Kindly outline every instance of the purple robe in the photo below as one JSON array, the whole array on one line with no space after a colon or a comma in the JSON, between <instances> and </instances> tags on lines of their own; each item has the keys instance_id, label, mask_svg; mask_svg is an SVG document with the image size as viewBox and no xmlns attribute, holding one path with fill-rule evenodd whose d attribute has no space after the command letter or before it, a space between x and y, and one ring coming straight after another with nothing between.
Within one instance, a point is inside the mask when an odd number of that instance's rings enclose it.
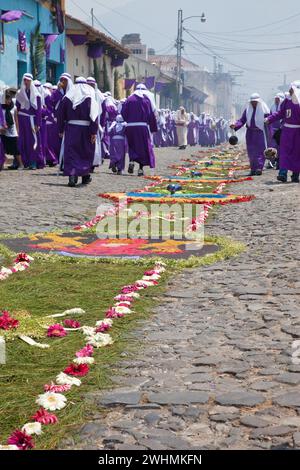
<instances>
[{"instance_id":1,"label":"purple robe","mask_svg":"<svg viewBox=\"0 0 300 470\"><path fill-rule=\"evenodd\" d=\"M155 157L150 132L154 133L158 131L156 118L151 106L150 100L146 97L142 98L134 94L127 99L127 100L124 104L122 110L123 119L127 122L126 133L128 144L130 161L139 163L144 166L150 166L150 168L155 168Z\"/></svg>"},{"instance_id":2,"label":"purple robe","mask_svg":"<svg viewBox=\"0 0 300 470\"><path fill-rule=\"evenodd\" d=\"M57 139L54 138L55 134L52 129L54 125L56 132L57 130L57 138L58 136L58 131L56 122L54 120L53 110L51 100L51 96L47 96L45 100L45 106L42 111L42 116L43 116L41 132L42 134L42 141L43 151L45 158L47 164L51 165L55 165L58 163L59 155L55 154L57 149L55 145Z\"/></svg>"},{"instance_id":3,"label":"purple robe","mask_svg":"<svg viewBox=\"0 0 300 470\"><path fill-rule=\"evenodd\" d=\"M22 160L24 167L28 167L34 164L39 168L44 168L45 164L42 148L41 137L41 131L33 132L32 125L37 126L41 129L42 122L41 99L37 96L37 110L31 106L28 110L24 109L21 109L20 103L16 100L16 104L18 112L19 134L19 147ZM30 90L26 93L30 98Z\"/></svg>"},{"instance_id":4,"label":"purple robe","mask_svg":"<svg viewBox=\"0 0 300 470\"><path fill-rule=\"evenodd\" d=\"M64 95L60 89L58 89L53 91L53 92L49 98L49 101L46 97L46 101L48 108L52 109L53 115L53 125L47 130L48 138L49 143L50 141L51 148L58 161L61 149L61 145L62 141L59 135L57 120L58 116L59 108Z\"/></svg>"},{"instance_id":5,"label":"purple robe","mask_svg":"<svg viewBox=\"0 0 300 470\"><path fill-rule=\"evenodd\" d=\"M112 104L111 99L105 99L102 105L102 112L100 118L100 126L104 129L104 133L101 144L102 146L102 155L104 155L104 158L109 158L110 139L109 137L108 130L110 126L115 120L118 114L118 110L116 106Z\"/></svg>"},{"instance_id":6,"label":"purple robe","mask_svg":"<svg viewBox=\"0 0 300 470\"><path fill-rule=\"evenodd\" d=\"M84 102L77 106L74 111L72 101L65 97L59 106L58 119L58 128L60 134L64 133L64 176L85 176L91 173L93 165L95 150L95 144L91 144L91 136L97 134L98 128L98 117L95 122L90 120L90 107L91 105L90 98L86 98ZM70 122L71 121L81 121L83 125ZM88 122L88 126L84 124Z\"/></svg>"},{"instance_id":7,"label":"purple robe","mask_svg":"<svg viewBox=\"0 0 300 470\"><path fill-rule=\"evenodd\" d=\"M197 124L195 120L191 120L188 125L188 130L187 137L188 145L192 146L196 146L197 144Z\"/></svg>"},{"instance_id":8,"label":"purple robe","mask_svg":"<svg viewBox=\"0 0 300 470\"><path fill-rule=\"evenodd\" d=\"M127 126L123 125L121 130L117 133L116 126L113 127L109 133L110 141L110 164L109 168L116 167L118 171L123 171L125 167L125 160L127 148L127 144L125 132Z\"/></svg>"},{"instance_id":9,"label":"purple robe","mask_svg":"<svg viewBox=\"0 0 300 470\"><path fill-rule=\"evenodd\" d=\"M5 156L4 147L1 138L0 139L0 171L2 170L5 160ZM3 110L1 106L0 107L0 128L2 128L6 125Z\"/></svg>"},{"instance_id":10,"label":"purple robe","mask_svg":"<svg viewBox=\"0 0 300 470\"><path fill-rule=\"evenodd\" d=\"M282 120L283 124L280 142L280 169L285 170L289 170L295 172L300 172L300 104L294 104L291 99L286 99L281 105L280 111L277 112L268 117L268 121L272 124L278 120ZM290 126L299 126L297 127L288 127Z\"/></svg>"},{"instance_id":11,"label":"purple robe","mask_svg":"<svg viewBox=\"0 0 300 470\"><path fill-rule=\"evenodd\" d=\"M257 127L255 121L256 109L254 109L251 121L249 128L247 124L246 140L247 150L250 163L251 171L256 171L264 169L265 159L264 152L267 146L267 142L266 135L262 130ZM240 120L235 123L235 129L236 131L242 128L247 122L247 110L245 110Z\"/></svg>"}]
</instances>

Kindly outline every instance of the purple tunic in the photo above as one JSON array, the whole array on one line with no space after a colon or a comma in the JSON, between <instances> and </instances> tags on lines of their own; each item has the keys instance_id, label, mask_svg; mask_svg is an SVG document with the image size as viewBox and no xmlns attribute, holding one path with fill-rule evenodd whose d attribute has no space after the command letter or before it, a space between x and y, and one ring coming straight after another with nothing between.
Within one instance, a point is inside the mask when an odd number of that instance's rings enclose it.
<instances>
[{"instance_id":1,"label":"purple tunic","mask_svg":"<svg viewBox=\"0 0 300 470\"><path fill-rule=\"evenodd\" d=\"M154 133L158 131L156 118L151 106L150 100L146 97L142 98L134 94L127 99L127 100L124 104L122 110L123 119L127 122L126 134L129 148L129 155L130 161L139 163L144 166L150 166L150 168L155 168L155 157L150 132Z\"/></svg>"},{"instance_id":2,"label":"purple tunic","mask_svg":"<svg viewBox=\"0 0 300 470\"><path fill-rule=\"evenodd\" d=\"M119 171L123 171L125 167L125 159L127 148L127 144L125 132L126 131L126 127L124 124L121 131L117 132L115 125L109 133L110 141L110 167L115 166Z\"/></svg>"},{"instance_id":3,"label":"purple tunic","mask_svg":"<svg viewBox=\"0 0 300 470\"><path fill-rule=\"evenodd\" d=\"M90 120L90 98L88 98L74 110L72 103L66 96L59 107L58 118L58 123L59 133L64 133L64 176L85 176L91 173L92 169L95 151L95 144L91 144L91 136L97 134L98 128L98 118L94 122ZM70 122L71 121L81 121L83 125Z\"/></svg>"},{"instance_id":4,"label":"purple tunic","mask_svg":"<svg viewBox=\"0 0 300 470\"><path fill-rule=\"evenodd\" d=\"M300 172L300 104L294 104L291 99L286 99L281 105L280 111L268 117L268 121L272 124L280 119L283 121L283 124L280 142L280 169L289 170L295 172Z\"/></svg>"},{"instance_id":5,"label":"purple tunic","mask_svg":"<svg viewBox=\"0 0 300 470\"><path fill-rule=\"evenodd\" d=\"M246 141L248 155L250 162L251 170L254 171L262 170L265 163L265 159L264 152L267 146L267 141L265 133L260 129L256 125L255 121L256 109L254 110L249 128L247 124ZM245 110L240 120L235 123L235 129L236 131L242 128L247 122L247 111Z\"/></svg>"},{"instance_id":6,"label":"purple tunic","mask_svg":"<svg viewBox=\"0 0 300 470\"><path fill-rule=\"evenodd\" d=\"M57 120L60 105L64 95L60 89L58 89L53 91L53 92L49 98L46 102L49 108L52 109L53 115L53 120L54 120L53 124L47 131L48 136L51 148L58 161L60 156L61 145L62 141L59 135Z\"/></svg>"},{"instance_id":7,"label":"purple tunic","mask_svg":"<svg viewBox=\"0 0 300 470\"><path fill-rule=\"evenodd\" d=\"M58 159L59 155L56 154L57 147L55 146L58 136L58 131L56 122L54 120L53 109L51 101L51 96L47 96L45 100L45 106L42 111L42 116L43 118L41 131L42 135L42 141L43 151L47 164L54 165L58 164ZM56 136L54 131L57 131L57 136Z\"/></svg>"},{"instance_id":8,"label":"purple tunic","mask_svg":"<svg viewBox=\"0 0 300 470\"><path fill-rule=\"evenodd\" d=\"M188 145L192 146L196 146L197 142L197 124L195 120L191 120L188 125L188 130L187 137Z\"/></svg>"},{"instance_id":9,"label":"purple tunic","mask_svg":"<svg viewBox=\"0 0 300 470\"><path fill-rule=\"evenodd\" d=\"M32 125L37 126L41 128L42 121L41 102L40 97L37 97L37 110L30 106L29 110L21 109L20 103L16 100L16 104L18 112L19 134L19 147L24 167L27 167L34 164L39 168L44 168L45 164L42 148L41 139L41 131L33 132ZM26 94L30 97L30 91Z\"/></svg>"}]
</instances>

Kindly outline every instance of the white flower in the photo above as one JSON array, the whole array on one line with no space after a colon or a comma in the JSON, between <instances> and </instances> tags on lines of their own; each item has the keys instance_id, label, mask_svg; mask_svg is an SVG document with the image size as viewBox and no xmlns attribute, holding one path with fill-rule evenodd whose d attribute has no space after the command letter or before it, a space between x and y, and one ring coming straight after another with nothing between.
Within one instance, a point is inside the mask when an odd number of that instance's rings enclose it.
<instances>
[{"instance_id":1,"label":"white flower","mask_svg":"<svg viewBox=\"0 0 300 470\"><path fill-rule=\"evenodd\" d=\"M56 383L59 385L74 385L79 387L81 384L81 380L75 377L72 377L68 375L63 372L59 373L56 378Z\"/></svg>"},{"instance_id":2,"label":"white flower","mask_svg":"<svg viewBox=\"0 0 300 470\"><path fill-rule=\"evenodd\" d=\"M82 329L83 334L88 335L86 336L91 336L95 334L95 328L87 326L83 326Z\"/></svg>"},{"instance_id":3,"label":"white flower","mask_svg":"<svg viewBox=\"0 0 300 470\"><path fill-rule=\"evenodd\" d=\"M0 445L0 451L2 451L9 450L7 451L19 450L19 448L15 445Z\"/></svg>"},{"instance_id":4,"label":"white flower","mask_svg":"<svg viewBox=\"0 0 300 470\"><path fill-rule=\"evenodd\" d=\"M107 346L113 344L113 341L110 335L108 334L98 333L94 335L87 338L87 342L93 346L97 348L99 348Z\"/></svg>"},{"instance_id":5,"label":"white flower","mask_svg":"<svg viewBox=\"0 0 300 470\"><path fill-rule=\"evenodd\" d=\"M150 280L148 281L155 280L159 280L161 276L158 274L153 274L150 276L144 275L142 279L145 280Z\"/></svg>"},{"instance_id":6,"label":"white flower","mask_svg":"<svg viewBox=\"0 0 300 470\"><path fill-rule=\"evenodd\" d=\"M82 309L80 308L72 308L74 309L67 310L62 313L65 315L78 315L87 313Z\"/></svg>"},{"instance_id":7,"label":"white flower","mask_svg":"<svg viewBox=\"0 0 300 470\"><path fill-rule=\"evenodd\" d=\"M41 406L47 410L52 411L63 409L66 406L67 398L63 395L59 393L50 392L46 392L46 393L39 395L38 399L36 401L37 404Z\"/></svg>"},{"instance_id":8,"label":"white flower","mask_svg":"<svg viewBox=\"0 0 300 470\"><path fill-rule=\"evenodd\" d=\"M149 287L154 285L156 284L152 281L141 279L136 282L137 285L141 284L142 286L141 288ZM143 287L144 286L146 287Z\"/></svg>"},{"instance_id":9,"label":"white flower","mask_svg":"<svg viewBox=\"0 0 300 470\"><path fill-rule=\"evenodd\" d=\"M96 326L99 327L109 325L107 326L112 327L113 323L113 320L111 319L104 319L106 320L101 320L96 322Z\"/></svg>"},{"instance_id":10,"label":"white flower","mask_svg":"<svg viewBox=\"0 0 300 470\"><path fill-rule=\"evenodd\" d=\"M124 300L126 301L121 300L123 301L119 301L114 305L119 306L121 304L125 304L129 307L131 306L131 302L129 301Z\"/></svg>"},{"instance_id":11,"label":"white flower","mask_svg":"<svg viewBox=\"0 0 300 470\"><path fill-rule=\"evenodd\" d=\"M12 273L11 269L5 268L6 267L2 267L0 271L1 275L6 275L8 276L12 274Z\"/></svg>"},{"instance_id":12,"label":"white flower","mask_svg":"<svg viewBox=\"0 0 300 470\"><path fill-rule=\"evenodd\" d=\"M124 314L128 314L132 313L132 310L130 308L123 306L119 306L117 303L116 306L114 308L116 312L117 313Z\"/></svg>"},{"instance_id":13,"label":"white flower","mask_svg":"<svg viewBox=\"0 0 300 470\"><path fill-rule=\"evenodd\" d=\"M22 262L24 263L18 263L14 265L14 269L17 271L23 271L30 265L27 263Z\"/></svg>"},{"instance_id":14,"label":"white flower","mask_svg":"<svg viewBox=\"0 0 300 470\"><path fill-rule=\"evenodd\" d=\"M42 427L41 423L37 422L29 422L22 427L22 431L26 433L28 435L34 435L32 434L41 435L42 433Z\"/></svg>"},{"instance_id":15,"label":"white flower","mask_svg":"<svg viewBox=\"0 0 300 470\"><path fill-rule=\"evenodd\" d=\"M86 356L84 357L79 357L74 359L73 362L77 364L93 364L94 362L94 358L92 357Z\"/></svg>"}]
</instances>

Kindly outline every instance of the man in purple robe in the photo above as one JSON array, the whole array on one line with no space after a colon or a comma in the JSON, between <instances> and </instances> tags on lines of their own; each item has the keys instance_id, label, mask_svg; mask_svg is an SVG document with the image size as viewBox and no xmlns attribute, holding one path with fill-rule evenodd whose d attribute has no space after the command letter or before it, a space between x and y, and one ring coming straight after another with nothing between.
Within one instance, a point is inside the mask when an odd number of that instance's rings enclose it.
<instances>
[{"instance_id":1,"label":"man in purple robe","mask_svg":"<svg viewBox=\"0 0 300 470\"><path fill-rule=\"evenodd\" d=\"M246 139L247 150L251 169L251 176L261 176L265 162L264 152L268 146L267 137L265 127L265 119L270 113L269 109L265 102L260 97L259 93L253 93L250 98L248 107L245 110L241 118L236 123L229 126L236 131L240 129L245 125L247 126Z\"/></svg>"},{"instance_id":2,"label":"man in purple robe","mask_svg":"<svg viewBox=\"0 0 300 470\"><path fill-rule=\"evenodd\" d=\"M19 132L19 147L24 167L34 170L38 168L44 168L45 162L41 150L41 132L40 132L42 121L41 98L39 93L33 83L33 75L26 73L23 77L21 88L16 96L17 116Z\"/></svg>"},{"instance_id":3,"label":"man in purple robe","mask_svg":"<svg viewBox=\"0 0 300 470\"><path fill-rule=\"evenodd\" d=\"M187 139L188 145L192 146L196 146L197 144L197 122L193 113L190 113L190 120L187 127L188 128Z\"/></svg>"},{"instance_id":4,"label":"man in purple robe","mask_svg":"<svg viewBox=\"0 0 300 470\"><path fill-rule=\"evenodd\" d=\"M69 186L73 187L77 185L79 175L82 177L82 184L87 184L91 182L90 174L92 170L95 152L95 145L98 128L98 119L99 109L93 88L89 86L83 77L77 78L74 86L66 95L63 99L59 108L58 121L59 134L62 138L64 134L64 176L69 176Z\"/></svg>"},{"instance_id":5,"label":"man in purple robe","mask_svg":"<svg viewBox=\"0 0 300 470\"><path fill-rule=\"evenodd\" d=\"M266 123L271 124L279 120L282 120L282 131L280 139L280 159L279 163L280 169L277 179L282 182L287 182L288 171L292 171L292 175L291 179L293 183L299 183L300 165L300 81L296 81L291 84L290 91L290 97L286 98L281 105L280 110L274 113L266 119Z\"/></svg>"},{"instance_id":6,"label":"man in purple robe","mask_svg":"<svg viewBox=\"0 0 300 470\"><path fill-rule=\"evenodd\" d=\"M102 149L104 158L109 158L110 138L109 140L108 130L111 125L115 120L118 114L118 108L113 98L112 97L110 92L106 92L104 95L105 98L102 104L102 112L100 120L100 124L104 131L104 135L102 139Z\"/></svg>"},{"instance_id":7,"label":"man in purple robe","mask_svg":"<svg viewBox=\"0 0 300 470\"><path fill-rule=\"evenodd\" d=\"M151 134L158 131L155 113L156 108L153 96L146 88L145 85L142 84L137 86L136 91L127 99L122 108L122 113L123 119L127 122L126 133L128 142L130 163L128 169L128 173L133 174L134 170L134 161L139 164L138 176L143 176L144 174L143 168L146 166L150 166L150 168L155 168L155 158Z\"/></svg>"}]
</instances>

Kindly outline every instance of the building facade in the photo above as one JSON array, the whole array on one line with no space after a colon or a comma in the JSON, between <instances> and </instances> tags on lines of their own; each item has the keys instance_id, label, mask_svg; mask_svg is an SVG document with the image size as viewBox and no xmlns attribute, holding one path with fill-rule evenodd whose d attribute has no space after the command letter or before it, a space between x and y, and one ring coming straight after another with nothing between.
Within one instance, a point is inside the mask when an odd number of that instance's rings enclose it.
<instances>
[{"instance_id":1,"label":"building facade","mask_svg":"<svg viewBox=\"0 0 300 470\"><path fill-rule=\"evenodd\" d=\"M0 0L0 16L11 11L23 11L22 16L13 22L1 22L0 25L1 30L0 35L0 80L11 87L19 87L23 74L27 72L33 73L34 78L44 81L49 81L54 82L58 80L60 74L64 71L65 49L65 34L64 30L65 0L34 1L36 0Z\"/></svg>"}]
</instances>

